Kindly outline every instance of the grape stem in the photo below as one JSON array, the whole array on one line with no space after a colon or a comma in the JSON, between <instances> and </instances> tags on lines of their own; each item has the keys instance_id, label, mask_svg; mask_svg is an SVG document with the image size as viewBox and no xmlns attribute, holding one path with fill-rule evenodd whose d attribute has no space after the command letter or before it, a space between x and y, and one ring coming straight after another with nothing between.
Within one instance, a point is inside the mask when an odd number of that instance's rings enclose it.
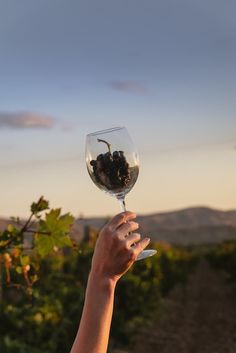
<instances>
[{"instance_id":1,"label":"grape stem","mask_svg":"<svg viewBox=\"0 0 236 353\"><path fill-rule=\"evenodd\" d=\"M106 141L102 139L97 139L98 142L102 142L106 144L108 148L110 154L111 152L111 144Z\"/></svg>"}]
</instances>

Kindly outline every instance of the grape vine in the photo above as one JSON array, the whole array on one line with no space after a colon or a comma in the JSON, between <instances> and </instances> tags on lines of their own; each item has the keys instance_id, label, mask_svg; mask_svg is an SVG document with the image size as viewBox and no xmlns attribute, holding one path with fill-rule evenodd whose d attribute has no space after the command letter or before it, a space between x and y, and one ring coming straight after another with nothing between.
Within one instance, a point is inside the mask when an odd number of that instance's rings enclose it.
<instances>
[{"instance_id":1,"label":"grape vine","mask_svg":"<svg viewBox=\"0 0 236 353\"><path fill-rule=\"evenodd\" d=\"M32 294L32 289L33 285L38 279L38 274L41 260L51 253L56 252L65 247L72 247L74 244L69 235L70 229L74 221L74 217L69 213L61 214L61 208L53 209L49 209L49 203L42 195L37 202L33 202L31 205L29 218L23 222L19 217L15 218L13 217L8 225L4 230L0 232L0 291L3 284L14 287L26 290L28 294Z\"/></svg>"}]
</instances>

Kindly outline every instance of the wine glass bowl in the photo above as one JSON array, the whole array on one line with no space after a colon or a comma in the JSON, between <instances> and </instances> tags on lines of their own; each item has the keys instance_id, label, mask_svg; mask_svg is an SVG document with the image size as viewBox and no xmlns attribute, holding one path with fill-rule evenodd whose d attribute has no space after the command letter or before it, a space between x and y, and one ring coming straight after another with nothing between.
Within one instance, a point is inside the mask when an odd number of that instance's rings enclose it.
<instances>
[{"instance_id":1,"label":"wine glass bowl","mask_svg":"<svg viewBox=\"0 0 236 353\"><path fill-rule=\"evenodd\" d=\"M89 175L93 181L101 190L114 196L119 200L123 200L125 196L133 187L138 177L139 169L139 161L138 154L126 128L118 127L92 133L87 135L86 140L86 162Z\"/></svg>"},{"instance_id":2,"label":"wine glass bowl","mask_svg":"<svg viewBox=\"0 0 236 353\"><path fill-rule=\"evenodd\" d=\"M90 176L95 185L105 192L113 196L119 201L122 211L126 211L125 200L125 196L133 187L137 180L139 172L139 156L135 146L126 128L124 127L116 127L114 128L108 129L88 134L86 138L86 149L85 153L87 169ZM138 256L137 261L156 254L156 250L143 250Z\"/></svg>"}]
</instances>

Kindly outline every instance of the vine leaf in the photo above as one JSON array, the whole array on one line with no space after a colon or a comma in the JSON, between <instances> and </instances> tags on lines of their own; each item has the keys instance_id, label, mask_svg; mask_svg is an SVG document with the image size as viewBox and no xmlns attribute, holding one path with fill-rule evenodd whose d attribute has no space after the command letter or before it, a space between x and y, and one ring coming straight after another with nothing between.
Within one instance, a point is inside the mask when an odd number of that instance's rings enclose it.
<instances>
[{"instance_id":1,"label":"vine leaf","mask_svg":"<svg viewBox=\"0 0 236 353\"><path fill-rule=\"evenodd\" d=\"M11 218L12 222L6 226L5 230L0 231L0 265L3 265L3 271L6 283L17 288L23 288L26 284L28 293L32 296L32 286L38 279L37 273L40 267L41 259L51 253L65 247L72 247L73 244L69 236L70 228L74 221L74 217L68 213L61 215L61 208L53 209L49 209L49 203L42 195L38 201L31 204L31 213L27 220L23 222L17 217ZM13 279L17 278L17 283L11 283L11 274L14 270L14 274ZM29 245L26 235L31 234ZM18 278L22 280L18 283ZM32 238L33 244L30 243ZM23 278L24 283L21 284ZM1 291L1 283L0 285L0 293Z\"/></svg>"},{"instance_id":2,"label":"vine leaf","mask_svg":"<svg viewBox=\"0 0 236 353\"><path fill-rule=\"evenodd\" d=\"M36 202L33 202L31 205L31 212L35 215L45 210L49 209L49 202L46 200L45 200L43 196Z\"/></svg>"},{"instance_id":3,"label":"vine leaf","mask_svg":"<svg viewBox=\"0 0 236 353\"><path fill-rule=\"evenodd\" d=\"M74 217L68 213L61 216L61 209L53 209L45 215L45 220L40 220L39 225L39 229L36 235L35 240L35 244L38 252L41 257L44 257L54 250L55 248L70 247L73 245L69 236L69 232L70 228L74 221Z\"/></svg>"}]
</instances>

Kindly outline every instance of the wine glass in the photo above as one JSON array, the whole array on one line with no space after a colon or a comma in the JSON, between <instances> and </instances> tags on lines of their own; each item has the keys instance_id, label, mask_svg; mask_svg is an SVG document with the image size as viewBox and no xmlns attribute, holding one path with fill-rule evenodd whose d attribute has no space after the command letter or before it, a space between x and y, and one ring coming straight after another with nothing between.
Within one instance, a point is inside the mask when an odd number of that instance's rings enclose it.
<instances>
[{"instance_id":1,"label":"wine glass","mask_svg":"<svg viewBox=\"0 0 236 353\"><path fill-rule=\"evenodd\" d=\"M86 137L86 163L89 175L98 188L114 197L119 201L122 211L126 211L125 198L126 194L132 189L138 177L139 171L139 157L136 149L126 128L124 127L116 127L88 134ZM137 260L140 260L155 254L157 250L144 250L138 255Z\"/></svg>"}]
</instances>

